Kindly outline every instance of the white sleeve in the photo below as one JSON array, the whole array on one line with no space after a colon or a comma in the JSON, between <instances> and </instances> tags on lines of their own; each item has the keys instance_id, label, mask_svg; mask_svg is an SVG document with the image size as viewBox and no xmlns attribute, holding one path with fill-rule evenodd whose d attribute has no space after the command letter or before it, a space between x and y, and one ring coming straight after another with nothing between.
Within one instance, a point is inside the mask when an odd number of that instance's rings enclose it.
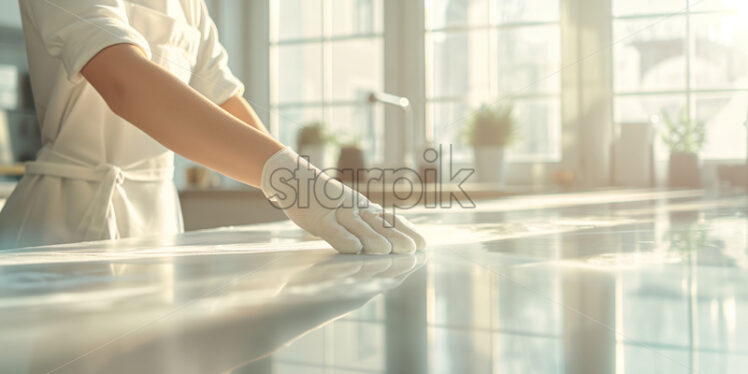
<instances>
[{"instance_id":1,"label":"white sleeve","mask_svg":"<svg viewBox=\"0 0 748 374\"><path fill-rule=\"evenodd\" d=\"M201 35L196 65L189 85L213 102L219 105L224 103L233 96L243 94L244 86L240 80L234 76L228 65L228 56L226 51L219 41L217 29L207 10L204 1L200 1L200 24L197 26Z\"/></svg>"},{"instance_id":2,"label":"white sleeve","mask_svg":"<svg viewBox=\"0 0 748 374\"><path fill-rule=\"evenodd\" d=\"M150 58L151 52L147 41L141 34L129 25L126 9L122 0L21 0L21 4L29 14L34 26L38 30L45 48L50 55L61 59L70 81L75 83L81 79L80 70L99 52L106 47L124 43L136 45L142 49Z\"/></svg>"}]
</instances>

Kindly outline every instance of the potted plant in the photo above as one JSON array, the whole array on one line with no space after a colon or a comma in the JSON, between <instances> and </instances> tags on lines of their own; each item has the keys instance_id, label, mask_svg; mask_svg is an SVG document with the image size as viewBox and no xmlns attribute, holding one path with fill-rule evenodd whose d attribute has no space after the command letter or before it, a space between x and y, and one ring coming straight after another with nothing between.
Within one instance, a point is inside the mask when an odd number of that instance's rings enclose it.
<instances>
[{"instance_id":1,"label":"potted plant","mask_svg":"<svg viewBox=\"0 0 748 374\"><path fill-rule=\"evenodd\" d=\"M300 155L309 157L310 162L314 165L322 169L326 168L330 166L328 154L328 144L333 140L331 136L326 133L324 123L320 122L312 122L300 129L297 136L297 150Z\"/></svg>"},{"instance_id":2,"label":"potted plant","mask_svg":"<svg viewBox=\"0 0 748 374\"><path fill-rule=\"evenodd\" d=\"M670 150L670 156L668 170L669 186L674 187L685 187L696 188L700 187L700 163L698 154L704 146L706 139L706 131L704 122L690 119L687 111L681 110L678 120L673 120L666 110L661 110L662 120L661 137L664 143Z\"/></svg>"},{"instance_id":3,"label":"potted plant","mask_svg":"<svg viewBox=\"0 0 748 374\"><path fill-rule=\"evenodd\" d=\"M464 134L466 142L473 147L478 182L504 184L504 167L505 149L514 139L516 132L516 120L513 114L513 105L508 105L493 107L483 104L472 114L466 126Z\"/></svg>"}]
</instances>

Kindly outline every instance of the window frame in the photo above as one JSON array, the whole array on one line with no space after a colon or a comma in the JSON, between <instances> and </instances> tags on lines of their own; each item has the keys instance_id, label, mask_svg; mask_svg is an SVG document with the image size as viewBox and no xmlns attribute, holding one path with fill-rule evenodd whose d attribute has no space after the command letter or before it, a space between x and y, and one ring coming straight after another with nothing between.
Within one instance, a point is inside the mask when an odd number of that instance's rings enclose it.
<instances>
[{"instance_id":1,"label":"window frame","mask_svg":"<svg viewBox=\"0 0 748 374\"><path fill-rule=\"evenodd\" d=\"M408 97L413 111L413 144L422 146L434 132L426 127L426 17L424 1L383 0L384 91ZM279 129L276 121L271 121L270 82L272 65L270 57L270 0L243 2L243 13L246 20L242 32L247 35L242 54L244 68L240 76L248 83L245 96L274 136L279 136ZM597 158L600 154L599 147L582 152L572 142L578 126L574 114L579 110L581 98L578 69L561 69L561 112L560 159L555 161L519 160L509 161L507 165L508 183L540 185L547 182L554 171L559 169L579 171L579 158L585 153ZM408 152L404 143L406 118L399 109L384 107L384 157L381 163L373 166L394 167L402 166L403 159ZM578 47L578 25L572 23L573 14L580 11L582 0L559 0L561 9L560 31L561 35L561 66L565 67L585 50ZM612 128L612 116L597 116L604 126L597 127ZM454 167L472 167L471 162L455 163ZM417 157L421 149L412 148ZM607 180L607 169L605 169L603 179ZM587 18L596 16L590 11ZM226 0L212 0L219 4Z\"/></svg>"},{"instance_id":2,"label":"window frame","mask_svg":"<svg viewBox=\"0 0 748 374\"><path fill-rule=\"evenodd\" d=\"M433 136L433 129L428 128L427 104L431 101L427 94L428 54L426 33L437 31L427 29L425 2L421 0L415 1L385 0L384 24L385 42L385 90L408 97L413 108L415 129L413 135L414 150L417 157L420 150ZM519 159L507 161L507 182L511 184L536 185L546 183L556 170L574 168L571 164L573 147L568 146L570 133L566 130L565 106L564 89L565 78L561 70L561 85L559 95L549 95L555 97L560 97L561 123L559 142L559 157L555 160ZM387 134L386 144L394 144L387 153L391 164L403 159L405 151L402 142L402 132L397 129L404 127L404 117L391 109L387 109L385 128L389 130ZM478 28L490 28L494 29L541 25L559 25L560 33L561 67L565 66L563 47L568 33L563 29L569 24L564 12L565 3L577 3L582 0L559 0L561 19L557 22L526 22L502 25L478 26ZM459 168L469 168L474 166L469 162L455 162L453 166ZM438 30L467 29L464 27L449 27ZM442 173L442 180L448 180L448 173ZM544 94L532 95L527 97L539 97L548 96Z\"/></svg>"},{"instance_id":3,"label":"window frame","mask_svg":"<svg viewBox=\"0 0 748 374\"><path fill-rule=\"evenodd\" d=\"M690 122L696 120L697 115L696 111L695 98L701 95L712 95L748 93L748 87L695 88L693 80L692 67L693 60L696 59L694 44L695 35L692 23L692 16L726 15L737 14L737 10L724 9L692 10L691 0L683 0L683 11L673 12L659 12L616 15L611 12L611 23L614 28L617 21L627 21L650 20L654 22L671 17L676 18L682 18L684 22L684 45L685 71L683 88L650 90L645 89L631 90L617 90L614 83L612 96L614 113L613 126L625 126L625 122L617 121L615 101L621 98L670 97L679 97L684 99L684 109L688 114ZM705 164L737 164L746 162L748 155L742 158L720 158L706 157L702 151L699 155ZM657 141L656 145L664 150L658 153L661 160L667 158L667 151L664 145ZM611 73L611 82L615 81L615 72ZM611 40L613 44L618 36L614 36Z\"/></svg>"},{"instance_id":4,"label":"window frame","mask_svg":"<svg viewBox=\"0 0 748 374\"><path fill-rule=\"evenodd\" d=\"M268 9L267 14L268 37L264 40L269 62L267 69L268 79L267 94L269 98L267 102L268 121L271 132L275 137L282 138L280 123L284 121L281 113L285 110L297 111L311 110L320 112L319 120L326 124L336 126L330 119L334 117L334 111L338 109L351 110L360 114L362 110L366 117L373 121L371 130L377 133L382 130L377 124L385 122L381 117L381 110L364 99L338 98L331 96L332 90L332 79L334 66L333 57L335 46L340 46L339 42L356 41L371 41L381 46L383 56L384 50L384 24L378 31L379 25L369 32L335 33L331 25L325 23L326 19L332 17L331 0L323 0L319 2L321 17L319 35L308 37L279 38L273 35L273 12L278 10L273 8L273 0L266 1ZM278 97L278 92L273 92L274 85L280 83L276 79L276 70L278 66L275 61L281 48L287 46L311 46L319 49L320 53L319 57L321 80L319 95L319 100L305 100L281 101ZM370 142L373 160L377 164L381 162L381 152L376 152L382 147L381 140ZM381 67L384 76L384 57L382 56ZM344 135L343 141L349 139ZM296 144L286 144L293 147ZM295 125L304 125L299 123Z\"/></svg>"},{"instance_id":5,"label":"window frame","mask_svg":"<svg viewBox=\"0 0 748 374\"><path fill-rule=\"evenodd\" d=\"M611 0L590 1L578 0L560 0L561 64L561 109L560 159L555 161L512 160L507 163L507 183L523 185L550 185L553 174L559 170L570 171L582 179L576 181L582 188L611 185L610 147L613 142L615 127L614 101L619 92L614 92L613 49L612 45L614 18ZM408 97L413 109L413 144L422 146L434 131L427 128L426 45L426 17L424 0L383 0L384 91ZM245 65L243 77L248 82L246 96L255 107L261 118L277 137L279 130L277 124L270 120L270 59L268 46L270 42L270 22L269 1L244 2L246 22L244 33L247 37L243 58ZM400 166L407 151L404 143L406 118L399 109L384 107L384 159L376 166L393 167ZM455 167L471 167L470 162L456 163ZM422 150L413 147L416 155Z\"/></svg>"}]
</instances>

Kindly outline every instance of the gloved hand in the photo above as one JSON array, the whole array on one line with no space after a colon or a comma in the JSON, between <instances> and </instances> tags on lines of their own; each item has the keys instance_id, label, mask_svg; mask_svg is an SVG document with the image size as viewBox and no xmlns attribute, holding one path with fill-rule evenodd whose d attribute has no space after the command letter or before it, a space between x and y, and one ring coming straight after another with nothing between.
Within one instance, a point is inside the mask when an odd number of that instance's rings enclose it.
<instances>
[{"instance_id":1,"label":"gloved hand","mask_svg":"<svg viewBox=\"0 0 748 374\"><path fill-rule=\"evenodd\" d=\"M285 148L269 158L263 167L261 187L265 195L278 206L283 209L285 214L300 227L328 242L340 253L358 253L362 252L370 254L409 253L422 249L426 246L425 238L416 232L412 224L405 219L384 211L381 206L370 202L367 198L347 186L323 173L289 148Z\"/></svg>"}]
</instances>

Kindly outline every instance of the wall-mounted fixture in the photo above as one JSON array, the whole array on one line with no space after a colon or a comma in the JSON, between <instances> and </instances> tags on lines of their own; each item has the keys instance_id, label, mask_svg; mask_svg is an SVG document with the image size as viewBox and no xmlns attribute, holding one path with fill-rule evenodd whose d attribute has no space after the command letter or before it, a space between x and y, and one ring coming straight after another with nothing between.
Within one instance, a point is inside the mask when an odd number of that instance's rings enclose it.
<instances>
[{"instance_id":1,"label":"wall-mounted fixture","mask_svg":"<svg viewBox=\"0 0 748 374\"><path fill-rule=\"evenodd\" d=\"M413 111L408 98L383 92L370 92L368 99L371 104L380 103L393 106L400 109L404 112L406 120L405 123L405 128L403 132L404 136L403 163L405 167L413 168L417 165L412 154L413 142L413 134L414 128Z\"/></svg>"}]
</instances>

